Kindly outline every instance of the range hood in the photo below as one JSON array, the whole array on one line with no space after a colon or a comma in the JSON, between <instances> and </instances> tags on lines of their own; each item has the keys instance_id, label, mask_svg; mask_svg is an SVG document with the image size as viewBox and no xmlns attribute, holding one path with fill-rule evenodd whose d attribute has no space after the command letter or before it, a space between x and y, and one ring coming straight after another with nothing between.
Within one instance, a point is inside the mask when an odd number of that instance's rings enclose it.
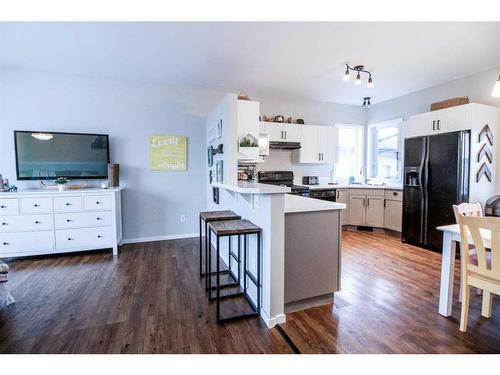
<instances>
[{"instance_id":1,"label":"range hood","mask_svg":"<svg viewBox=\"0 0 500 375\"><path fill-rule=\"evenodd\" d=\"M286 142L270 141L269 144L269 148L272 149L291 150L300 149L301 147L300 142Z\"/></svg>"}]
</instances>

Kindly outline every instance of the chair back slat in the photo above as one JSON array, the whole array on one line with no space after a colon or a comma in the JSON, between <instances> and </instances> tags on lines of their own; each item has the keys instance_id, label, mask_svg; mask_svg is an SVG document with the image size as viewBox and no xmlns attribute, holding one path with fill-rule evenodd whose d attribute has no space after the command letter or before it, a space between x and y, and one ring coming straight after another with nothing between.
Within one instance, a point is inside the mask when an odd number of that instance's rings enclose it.
<instances>
[{"instance_id":1,"label":"chair back slat","mask_svg":"<svg viewBox=\"0 0 500 375\"><path fill-rule=\"evenodd\" d=\"M461 244L468 244L468 234L469 232L477 253L477 267L474 271L488 275L490 271L499 272L500 270L500 218L494 217L471 217L461 216L459 220L461 235ZM484 236L489 233L490 235L489 247L491 251L491 268L489 267L486 258L486 253L484 241ZM467 264L471 264L469 258L465 257Z\"/></svg>"}]
</instances>

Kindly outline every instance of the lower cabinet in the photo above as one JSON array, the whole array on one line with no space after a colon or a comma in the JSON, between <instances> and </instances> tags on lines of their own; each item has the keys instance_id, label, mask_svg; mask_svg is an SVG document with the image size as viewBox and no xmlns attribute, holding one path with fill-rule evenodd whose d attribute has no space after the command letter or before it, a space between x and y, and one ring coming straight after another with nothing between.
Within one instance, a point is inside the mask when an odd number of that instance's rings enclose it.
<instances>
[{"instance_id":1,"label":"lower cabinet","mask_svg":"<svg viewBox=\"0 0 500 375\"><path fill-rule=\"evenodd\" d=\"M402 192L395 190L386 190L385 194L384 207L385 205L384 214L384 226L385 228L400 232L402 227Z\"/></svg>"},{"instance_id":2,"label":"lower cabinet","mask_svg":"<svg viewBox=\"0 0 500 375\"><path fill-rule=\"evenodd\" d=\"M349 195L349 191L346 189L337 189L337 191L336 202L346 204L347 207L348 205ZM340 218L341 224L342 225L347 225L349 222L348 209L344 209L346 210L341 210Z\"/></svg>"},{"instance_id":3,"label":"lower cabinet","mask_svg":"<svg viewBox=\"0 0 500 375\"><path fill-rule=\"evenodd\" d=\"M383 189L351 189L349 194L348 213L348 223L351 225L377 227L384 227L384 199L385 197Z\"/></svg>"}]
</instances>

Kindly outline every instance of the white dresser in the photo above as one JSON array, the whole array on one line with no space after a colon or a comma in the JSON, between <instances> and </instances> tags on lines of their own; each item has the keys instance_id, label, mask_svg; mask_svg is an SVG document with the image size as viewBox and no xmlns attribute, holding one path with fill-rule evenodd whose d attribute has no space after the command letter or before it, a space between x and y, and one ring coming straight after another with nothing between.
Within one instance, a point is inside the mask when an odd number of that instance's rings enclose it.
<instances>
[{"instance_id":1,"label":"white dresser","mask_svg":"<svg viewBox=\"0 0 500 375\"><path fill-rule=\"evenodd\" d=\"M12 193L0 193L0 258L61 253L112 248L115 256L122 239L121 208L121 192L119 188L109 189L92 189L72 190L61 192L50 190L29 190Z\"/></svg>"}]
</instances>

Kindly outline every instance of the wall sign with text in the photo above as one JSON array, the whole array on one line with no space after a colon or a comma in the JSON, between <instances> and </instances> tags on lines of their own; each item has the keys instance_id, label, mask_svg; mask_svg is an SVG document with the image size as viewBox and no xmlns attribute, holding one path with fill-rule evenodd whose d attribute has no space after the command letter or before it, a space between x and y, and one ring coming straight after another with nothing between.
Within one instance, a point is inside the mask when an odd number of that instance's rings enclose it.
<instances>
[{"instance_id":1,"label":"wall sign with text","mask_svg":"<svg viewBox=\"0 0 500 375\"><path fill-rule=\"evenodd\" d=\"M156 171L183 171L187 170L187 136L176 136L154 135L150 137L150 154L151 170Z\"/></svg>"}]
</instances>

